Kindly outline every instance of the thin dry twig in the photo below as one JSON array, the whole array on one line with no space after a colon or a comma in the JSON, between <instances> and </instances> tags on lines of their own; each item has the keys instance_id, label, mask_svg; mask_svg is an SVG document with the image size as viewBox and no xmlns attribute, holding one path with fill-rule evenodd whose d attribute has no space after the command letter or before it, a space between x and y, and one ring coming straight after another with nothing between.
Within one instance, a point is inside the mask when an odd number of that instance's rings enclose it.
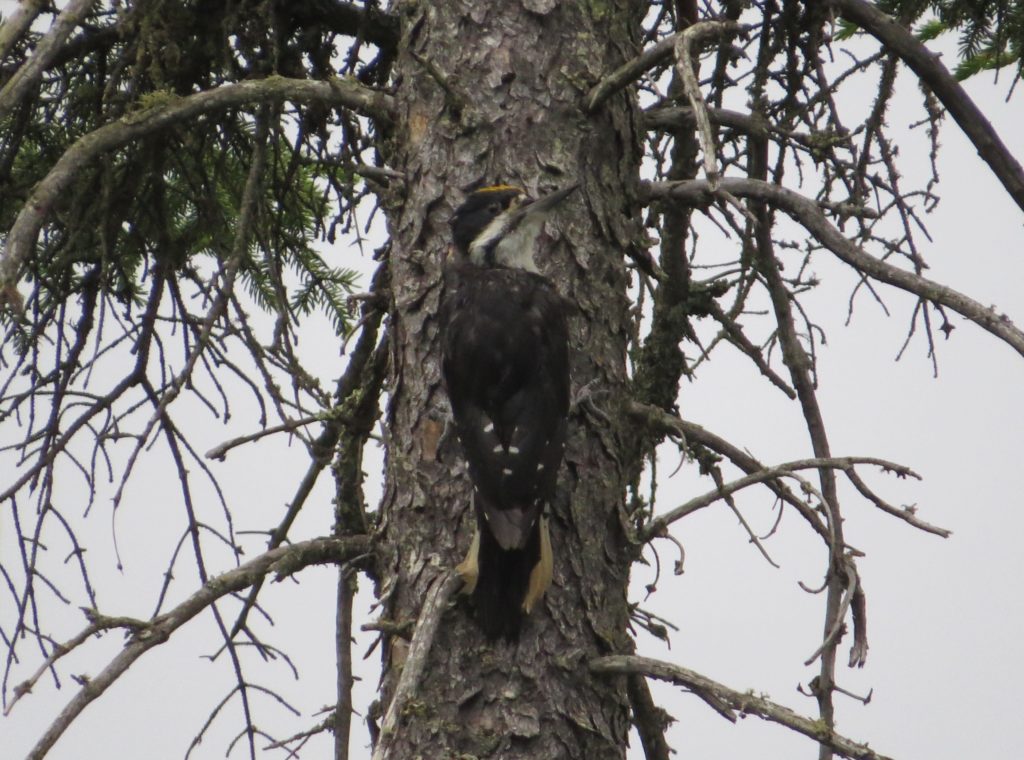
<instances>
[{"instance_id":1,"label":"thin dry twig","mask_svg":"<svg viewBox=\"0 0 1024 760\"><path fill-rule=\"evenodd\" d=\"M221 443L207 451L205 455L207 458L219 461L223 461L226 457L227 452L236 447L259 440L265 437L282 432L292 432L304 426L323 421L326 416L321 414L308 416L300 419L286 419L284 423L266 428L253 433L237 437Z\"/></svg>"},{"instance_id":2,"label":"thin dry twig","mask_svg":"<svg viewBox=\"0 0 1024 760\"><path fill-rule=\"evenodd\" d=\"M614 674L638 674L684 686L723 714L719 707L723 707L729 720L735 721L737 716L754 715L767 721L773 722L809 737L846 757L858 760L890 760L887 756L878 753L868 747L838 734L820 721L805 717L752 691L739 692L689 669L673 664L649 658L629 655L611 655L590 662L591 672Z\"/></svg>"},{"instance_id":3,"label":"thin dry twig","mask_svg":"<svg viewBox=\"0 0 1024 760\"><path fill-rule=\"evenodd\" d=\"M638 537L645 541L659 535L672 523L727 496L752 485L789 477L805 482L797 473L802 470L815 469L843 470L858 464L865 464L879 467L885 471L891 471L900 476L921 477L906 467L886 460L873 457L829 457L797 460L764 469L729 482L713 490L689 500L683 504L651 520L638 531Z\"/></svg>"},{"instance_id":4,"label":"thin dry twig","mask_svg":"<svg viewBox=\"0 0 1024 760\"><path fill-rule=\"evenodd\" d=\"M674 48L676 72L690 105L695 121L696 130L701 147L705 174L712 187L717 189L717 182L720 175L713 132L707 108L702 95L693 63L693 46L705 40L738 31L740 26L732 22L722 21L704 21L687 28L676 35Z\"/></svg>"},{"instance_id":5,"label":"thin dry twig","mask_svg":"<svg viewBox=\"0 0 1024 760\"><path fill-rule=\"evenodd\" d=\"M721 188L739 197L758 198L790 214L841 260L868 276L917 295L927 300L947 307L999 338L1024 357L1024 334L1004 315L947 286L887 263L869 254L848 239L828 221L816 202L789 189L767 182L745 178L723 177L720 182ZM677 182L648 183L647 190L648 198L668 196L699 205L710 201L714 194L707 180L685 180Z\"/></svg>"},{"instance_id":6,"label":"thin dry twig","mask_svg":"<svg viewBox=\"0 0 1024 760\"><path fill-rule=\"evenodd\" d=\"M864 0L832 0L832 5L843 17L864 29L879 40L887 50L894 52L912 69L946 108L1010 195L1020 208L1024 211L1024 169L1005 145L989 121L943 64L938 56L917 39L911 31L873 4Z\"/></svg>"},{"instance_id":7,"label":"thin dry twig","mask_svg":"<svg viewBox=\"0 0 1024 760\"><path fill-rule=\"evenodd\" d=\"M640 55L624 64L601 80L587 93L585 111L592 113L615 93L633 83L649 70L662 63L675 53L680 39L687 35L687 49L694 43L702 43L724 35L736 33L746 29L738 24L726 21L703 21L688 27L682 31L664 39L643 51Z\"/></svg>"},{"instance_id":8,"label":"thin dry twig","mask_svg":"<svg viewBox=\"0 0 1024 760\"><path fill-rule=\"evenodd\" d=\"M329 538L314 539L269 551L234 569L212 578L186 600L167 612L147 621L145 627L135 632L127 644L99 673L84 684L47 729L29 754L26 760L41 760L88 704L99 697L144 654L150 649L166 642L174 632L222 597L247 587L274 572L279 580L311 565L332 563L339 564L366 553L371 545L367 536L356 536L343 539Z\"/></svg>"},{"instance_id":9,"label":"thin dry twig","mask_svg":"<svg viewBox=\"0 0 1024 760\"><path fill-rule=\"evenodd\" d=\"M424 601L400 676L380 729L380 736L372 755L372 760L385 760L398 725L398 718L404 705L414 697L425 668L435 635L450 598L462 583L461 575L454 571L448 571L438 577Z\"/></svg>"}]
</instances>

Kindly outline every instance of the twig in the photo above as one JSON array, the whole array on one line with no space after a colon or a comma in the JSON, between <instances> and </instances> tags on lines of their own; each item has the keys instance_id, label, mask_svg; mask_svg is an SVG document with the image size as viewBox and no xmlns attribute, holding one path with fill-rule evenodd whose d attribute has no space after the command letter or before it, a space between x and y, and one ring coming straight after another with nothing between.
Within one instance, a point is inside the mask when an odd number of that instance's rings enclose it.
<instances>
[{"instance_id":1,"label":"twig","mask_svg":"<svg viewBox=\"0 0 1024 760\"><path fill-rule=\"evenodd\" d=\"M735 465L749 475L765 470L764 464L732 444L697 424L680 418L656 407L631 401L626 408L628 414L644 424L664 428L666 433L673 431L686 436L687 440L705 447L727 458ZM828 531L819 514L809 507L780 480L766 482L766 486L775 493L778 498L794 507L823 539L828 540Z\"/></svg>"},{"instance_id":2,"label":"twig","mask_svg":"<svg viewBox=\"0 0 1024 760\"><path fill-rule=\"evenodd\" d=\"M424 601L400 676L380 729L380 736L372 755L372 760L385 760L398 724L398 718L404 705L414 696L425 668L437 629L450 597L462 583L461 577L457 572L447 571L436 580Z\"/></svg>"},{"instance_id":3,"label":"twig","mask_svg":"<svg viewBox=\"0 0 1024 760\"><path fill-rule=\"evenodd\" d=\"M700 42L711 37L738 30L738 25L732 22L714 21L704 21L689 27L676 35L674 48L676 73L680 80L694 116L697 135L701 146L705 174L712 187L716 188L720 174L716 157L717 153L707 108L702 95L694 68L692 47L695 42Z\"/></svg>"},{"instance_id":4,"label":"twig","mask_svg":"<svg viewBox=\"0 0 1024 760\"><path fill-rule=\"evenodd\" d=\"M335 631L335 645L337 657L337 667L336 680L337 696L334 714L327 722L331 727L334 742L334 760L348 760L353 700L352 689L355 678L352 666L352 636L353 600L356 590L356 580L346 567L338 570L337 603L337 617Z\"/></svg>"},{"instance_id":5,"label":"twig","mask_svg":"<svg viewBox=\"0 0 1024 760\"><path fill-rule=\"evenodd\" d=\"M351 395L359 393L365 403L378 403L380 377L388 355L388 338L386 334L375 347L380 316L378 312L378 320L367 325L363 331L344 374L339 381L335 396L339 404L345 403ZM332 413L325 421L324 429L313 444L311 461L284 516L272 533L268 542L268 548L275 548L284 541L290 528L309 496L320 474L330 461L330 454L340 439L345 421L343 417ZM251 589L232 629L232 637L244 628L249 612L255 604L263 583L258 581Z\"/></svg>"},{"instance_id":6,"label":"twig","mask_svg":"<svg viewBox=\"0 0 1024 760\"><path fill-rule=\"evenodd\" d=\"M185 365L154 402L155 409L139 436L136 444L129 456L124 468L120 483L113 497L114 509L120 502L124 488L133 470L137 457L143 449L154 426L162 420L169 406L191 380L195 366L209 344L215 325L225 314L233 291L235 279L247 252L257 211L257 204L263 173L265 166L268 128L266 114L258 116L252 156L240 203L240 212L230 257L213 279L220 279L219 287L211 282L211 289L216 289L217 294L204 319L194 347L186 360Z\"/></svg>"},{"instance_id":7,"label":"twig","mask_svg":"<svg viewBox=\"0 0 1024 760\"><path fill-rule=\"evenodd\" d=\"M1002 340L1024 357L1024 334L1004 315L951 288L914 273L896 267L868 254L848 239L828 221L816 202L787 188L759 180L725 177L720 182L721 188L739 197L756 198L771 204L791 215L840 259L864 274L949 308ZM676 182L650 183L646 186L648 198L673 197L694 204L706 203L713 198L712 188L707 180L688 180Z\"/></svg>"},{"instance_id":8,"label":"twig","mask_svg":"<svg viewBox=\"0 0 1024 760\"><path fill-rule=\"evenodd\" d=\"M874 465L886 470L919 478L917 474L904 466L873 457L830 457L797 460L761 470L724 484L717 488L693 499L651 520L638 531L638 537L645 541L659 535L673 522L735 492L752 485L785 477L799 478L797 471L811 469L845 469L856 464L867 464Z\"/></svg>"},{"instance_id":9,"label":"twig","mask_svg":"<svg viewBox=\"0 0 1024 760\"><path fill-rule=\"evenodd\" d=\"M249 434L237 437L224 442L211 449L205 454L206 458L223 461L228 451L238 446L243 445L280 432L291 432L301 427L317 422L323 421L326 415L314 415L296 420L287 419L284 423Z\"/></svg>"},{"instance_id":10,"label":"twig","mask_svg":"<svg viewBox=\"0 0 1024 760\"><path fill-rule=\"evenodd\" d=\"M592 113L615 93L634 82L646 72L669 58L674 52L680 38L687 34L690 41L701 43L711 39L747 29L735 23L722 21L703 21L689 27L681 32L666 38L645 50L640 55L624 64L603 79L587 93L585 109L587 113ZM687 47L693 43L687 42Z\"/></svg>"},{"instance_id":11,"label":"twig","mask_svg":"<svg viewBox=\"0 0 1024 760\"><path fill-rule=\"evenodd\" d=\"M364 535L344 539L320 538L269 551L234 569L212 578L188 599L169 611L150 620L100 672L83 686L50 725L29 754L26 760L41 760L87 705L100 696L148 650L167 641L174 632L221 597L240 590L273 572L280 579L313 564L342 563L367 552L370 546L370 539Z\"/></svg>"},{"instance_id":12,"label":"twig","mask_svg":"<svg viewBox=\"0 0 1024 760\"><path fill-rule=\"evenodd\" d=\"M693 671L677 665L649 658L629 655L613 655L590 661L590 670L597 673L620 674L638 674L670 682L688 689L715 708L722 707L734 722L737 716L754 715L767 721L776 723L813 739L846 757L862 760L890 760L885 756L877 753L866 745L849 739L824 726L822 722L805 717L786 707L750 691L741 693Z\"/></svg>"},{"instance_id":13,"label":"twig","mask_svg":"<svg viewBox=\"0 0 1024 760\"><path fill-rule=\"evenodd\" d=\"M810 356L801 344L794 319L793 306L799 308L782 277L772 235L773 215L767 204L761 199L749 199L750 207L756 218L751 227L756 266L763 279L772 303L783 360L795 389L815 456L828 459L832 455L826 427L817 396L814 376L813 337L810 341ZM817 696L820 720L826 730L834 730L834 707L831 688L835 681L836 636L842 623L844 611L841 606L844 535L834 471L822 467L818 470L821 489L818 500L826 515L828 531L828 564L826 572L825 628L827 632L822 650L819 676L821 688ZM756 181L766 181L768 174L768 145L766 140L753 139L749 147L748 176ZM832 751L824 744L819 744L819 760L832 760ZM811 491L809 484L804 484L805 490Z\"/></svg>"},{"instance_id":14,"label":"twig","mask_svg":"<svg viewBox=\"0 0 1024 760\"><path fill-rule=\"evenodd\" d=\"M858 590L858 576L851 560L847 559L844 563L844 568L846 579L846 588L837 612L832 622L832 626L827 632L822 643L803 664L809 666L831 645L837 640L844 627L846 614L855 595Z\"/></svg>"},{"instance_id":15,"label":"twig","mask_svg":"<svg viewBox=\"0 0 1024 760\"><path fill-rule=\"evenodd\" d=\"M115 628L123 628L130 631L136 632L148 626L146 621L125 617L109 617L101 615L95 610L84 609L83 611L91 623L78 634L67 641L55 646L52 653L30 677L13 688L13 698L7 705L3 712L4 717L8 716L20 699L31 692L38 680L62 658L73 651L93 635Z\"/></svg>"},{"instance_id":16,"label":"twig","mask_svg":"<svg viewBox=\"0 0 1024 760\"><path fill-rule=\"evenodd\" d=\"M864 0L832 0L832 5L847 20L861 27L879 40L887 50L894 52L910 67L946 108L1010 195L1020 208L1024 211L1024 170L1003 142L989 121L943 64L938 56L914 37L913 33L875 5Z\"/></svg>"},{"instance_id":17,"label":"twig","mask_svg":"<svg viewBox=\"0 0 1024 760\"><path fill-rule=\"evenodd\" d=\"M953 534L951 530L932 525L916 517L916 511L914 507L906 507L899 509L887 503L871 491L852 467L843 471L859 493L884 512L906 522L916 528L946 538Z\"/></svg>"},{"instance_id":18,"label":"twig","mask_svg":"<svg viewBox=\"0 0 1024 760\"><path fill-rule=\"evenodd\" d=\"M709 313L724 329L729 342L752 360L760 372L764 376L791 399L796 399L796 393L768 364L757 347L753 345L733 319L715 302L711 301L709 305Z\"/></svg>"}]
</instances>

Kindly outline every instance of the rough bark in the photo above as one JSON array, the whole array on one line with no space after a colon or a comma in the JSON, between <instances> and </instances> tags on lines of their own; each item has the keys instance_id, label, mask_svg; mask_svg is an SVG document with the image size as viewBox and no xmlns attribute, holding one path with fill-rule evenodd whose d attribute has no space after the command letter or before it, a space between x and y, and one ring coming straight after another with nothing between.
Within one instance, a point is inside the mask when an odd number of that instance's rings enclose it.
<instances>
[{"instance_id":1,"label":"rough bark","mask_svg":"<svg viewBox=\"0 0 1024 760\"><path fill-rule=\"evenodd\" d=\"M449 237L446 223L463 187L478 180L513 182L535 193L579 181L582 189L557 215L538 251L538 265L578 308L571 325L573 392L587 385L598 406L614 410L624 401L628 305L623 252L637 239L635 199L639 155L638 120L630 98L618 94L592 114L585 113L585 96L601 76L635 55L639 6L625 1L610 4L558 3L535 0L508 5L479 1L472 3L401 3L402 30L397 62L396 125L389 138L388 162L407 177L406 196L390 198L392 297L390 327L393 340L385 495L382 503L380 589L386 617L395 622L414 620L433 581L460 560L471 539L472 516L467 476L456 438L449 432L450 412L439 374L436 312L443 288L442 268ZM586 665L595 655L628 649L626 591L631 553L622 522L625 469L619 457L622 415L573 412L570 436L550 523L556 552L554 586L530 618L519 644L486 643L459 600L444 615L416 694L398 706L400 719L387 757L622 758L625 753L629 711L624 679L592 675ZM406 642L394 637L384 648L384 703L390 700L406 651Z\"/></svg>"}]
</instances>

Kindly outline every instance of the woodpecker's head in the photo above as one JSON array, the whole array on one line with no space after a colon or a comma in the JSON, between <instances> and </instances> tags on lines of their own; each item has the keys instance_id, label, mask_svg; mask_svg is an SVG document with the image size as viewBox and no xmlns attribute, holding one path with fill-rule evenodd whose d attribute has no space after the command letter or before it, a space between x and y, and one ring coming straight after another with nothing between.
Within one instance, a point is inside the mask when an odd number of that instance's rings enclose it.
<instances>
[{"instance_id":1,"label":"woodpecker's head","mask_svg":"<svg viewBox=\"0 0 1024 760\"><path fill-rule=\"evenodd\" d=\"M549 213L578 186L574 185L534 200L530 198L522 188L506 185L495 185L472 191L450 220L455 248L478 266L502 266L537 271L533 259L534 244Z\"/></svg>"}]
</instances>

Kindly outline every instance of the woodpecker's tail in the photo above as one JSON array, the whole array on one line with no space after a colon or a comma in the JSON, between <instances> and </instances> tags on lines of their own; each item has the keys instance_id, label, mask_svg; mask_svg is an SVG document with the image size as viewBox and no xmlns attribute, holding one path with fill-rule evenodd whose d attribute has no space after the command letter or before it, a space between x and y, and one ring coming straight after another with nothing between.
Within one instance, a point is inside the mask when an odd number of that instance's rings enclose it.
<instances>
[{"instance_id":1,"label":"woodpecker's tail","mask_svg":"<svg viewBox=\"0 0 1024 760\"><path fill-rule=\"evenodd\" d=\"M471 547L463 563L458 568L466 582L466 592L472 596L476 619L487 638L493 640L500 638L510 641L518 640L524 617L537 605L550 583L552 574L552 554L546 518L542 516L535 523L523 549L504 550L488 529L486 521L481 519Z\"/></svg>"}]
</instances>

